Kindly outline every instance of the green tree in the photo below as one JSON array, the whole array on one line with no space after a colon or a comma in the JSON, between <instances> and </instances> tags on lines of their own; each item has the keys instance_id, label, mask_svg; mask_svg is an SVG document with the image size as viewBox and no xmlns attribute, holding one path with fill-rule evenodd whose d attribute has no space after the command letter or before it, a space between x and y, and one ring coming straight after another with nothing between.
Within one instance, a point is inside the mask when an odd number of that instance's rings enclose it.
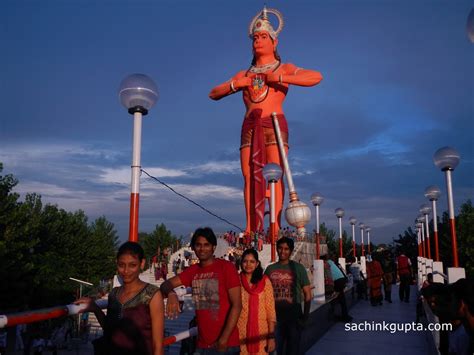
<instances>
[{"instance_id":1,"label":"green tree","mask_svg":"<svg viewBox=\"0 0 474 355\"><path fill-rule=\"evenodd\" d=\"M109 279L115 274L116 268L116 253L118 246L118 237L113 223L108 221L105 216L97 218L90 226L88 236L90 240L86 249L87 257L87 264L85 272L91 282L96 283L100 281L100 279Z\"/></svg>"},{"instance_id":2,"label":"green tree","mask_svg":"<svg viewBox=\"0 0 474 355\"><path fill-rule=\"evenodd\" d=\"M161 253L167 248L173 248L176 244L176 242L181 243L181 240L176 237L171 231L167 229L165 225L162 222L160 225L156 225L155 229L150 233L140 233L139 235L140 241L144 249L146 259L149 260L160 252Z\"/></svg>"},{"instance_id":3,"label":"green tree","mask_svg":"<svg viewBox=\"0 0 474 355\"><path fill-rule=\"evenodd\" d=\"M466 268L466 272L467 276L474 276L474 208L471 200L468 200L461 205L460 212L456 220L456 227L460 265Z\"/></svg>"},{"instance_id":4,"label":"green tree","mask_svg":"<svg viewBox=\"0 0 474 355\"><path fill-rule=\"evenodd\" d=\"M19 195L11 191L18 182L12 175L0 176L0 309L17 309L27 304L32 308L61 304L72 300L77 289L77 284L69 280L70 276L95 282L105 277L110 277L115 269L115 257L117 238L113 225L102 216L89 226L84 211L68 212L53 205L43 206L40 195L27 193L23 202L19 202ZM0 163L0 173L3 167Z\"/></svg>"}]
</instances>

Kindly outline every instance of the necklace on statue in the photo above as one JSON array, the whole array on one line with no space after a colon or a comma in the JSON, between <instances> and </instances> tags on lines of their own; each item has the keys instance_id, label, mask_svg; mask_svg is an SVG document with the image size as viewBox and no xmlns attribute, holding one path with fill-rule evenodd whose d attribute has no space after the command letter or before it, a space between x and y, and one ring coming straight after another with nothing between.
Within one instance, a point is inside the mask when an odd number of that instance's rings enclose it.
<instances>
[{"instance_id":1,"label":"necklace on statue","mask_svg":"<svg viewBox=\"0 0 474 355\"><path fill-rule=\"evenodd\" d=\"M269 71L274 72L278 69L280 65L280 61L276 60L274 62L260 66L256 66L252 65L248 70L245 76L248 76L249 72L250 74L257 74L250 78L252 79L251 86L247 88L249 95L250 99L253 103L257 103L261 102L265 100L267 96L269 91L269 87L265 81L265 75L258 75Z\"/></svg>"},{"instance_id":2,"label":"necklace on statue","mask_svg":"<svg viewBox=\"0 0 474 355\"><path fill-rule=\"evenodd\" d=\"M257 74L260 74L270 70L272 71L280 65L280 61L276 60L274 62L266 64L260 66L256 65L252 65L249 70L249 72Z\"/></svg>"}]
</instances>

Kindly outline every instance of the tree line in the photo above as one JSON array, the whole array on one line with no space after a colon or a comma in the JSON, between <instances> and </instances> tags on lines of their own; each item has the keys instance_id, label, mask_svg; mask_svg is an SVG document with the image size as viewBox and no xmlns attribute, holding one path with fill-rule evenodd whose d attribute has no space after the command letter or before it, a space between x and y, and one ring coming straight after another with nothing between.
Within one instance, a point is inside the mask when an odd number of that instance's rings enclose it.
<instances>
[{"instance_id":1,"label":"tree line","mask_svg":"<svg viewBox=\"0 0 474 355\"><path fill-rule=\"evenodd\" d=\"M19 194L12 191L19 182L12 174L2 175L3 166L0 162L0 313L4 312L53 306L71 302L76 296L78 284L69 280L69 276L99 285L100 280L113 278L116 269L115 260L119 239L113 223L107 220L105 216L100 217L91 222L82 210L70 212L51 204L43 204L39 194L29 192L22 201ZM161 223L150 233L140 232L140 242L143 246L148 259L157 254L158 246L162 250L166 248L180 247L182 238L177 238Z\"/></svg>"}]
</instances>

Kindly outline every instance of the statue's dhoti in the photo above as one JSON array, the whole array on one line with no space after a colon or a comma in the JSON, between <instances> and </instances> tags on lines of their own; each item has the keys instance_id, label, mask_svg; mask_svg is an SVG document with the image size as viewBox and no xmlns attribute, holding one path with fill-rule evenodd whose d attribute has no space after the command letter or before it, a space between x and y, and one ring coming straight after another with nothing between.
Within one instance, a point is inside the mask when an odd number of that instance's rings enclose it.
<instances>
[{"instance_id":1,"label":"statue's dhoti","mask_svg":"<svg viewBox=\"0 0 474 355\"><path fill-rule=\"evenodd\" d=\"M261 110L253 110L245 119L242 126L241 137L241 148L250 147L251 191L250 195L251 205L251 209L250 214L255 216L250 227L250 231L259 231L263 229L263 221L265 209L265 199L266 183L262 173L263 168L267 162L265 146L277 144L272 118L271 116L265 117L261 117ZM278 119L284 145L288 148L288 127L286 119L283 114L279 114Z\"/></svg>"}]
</instances>

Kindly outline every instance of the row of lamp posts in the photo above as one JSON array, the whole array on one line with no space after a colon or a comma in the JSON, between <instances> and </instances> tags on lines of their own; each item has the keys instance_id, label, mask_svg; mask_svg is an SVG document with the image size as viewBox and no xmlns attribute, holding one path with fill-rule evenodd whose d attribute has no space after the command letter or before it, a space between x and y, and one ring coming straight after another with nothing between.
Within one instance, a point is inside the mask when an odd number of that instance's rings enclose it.
<instances>
[{"instance_id":1,"label":"row of lamp posts","mask_svg":"<svg viewBox=\"0 0 474 355\"><path fill-rule=\"evenodd\" d=\"M453 261L453 267L447 268L447 276L443 272L443 264L440 259L439 252L438 230L437 223L437 201L441 195L441 190L436 186L428 186L425 190L424 195L431 203L431 207L427 204L421 204L419 211L420 213L416 219L415 224L417 232L418 244L419 288L426 277L427 273L433 273L433 279L437 282L443 282L443 275L447 277L449 283L453 283L459 279L465 277L465 270L459 266L457 243L452 186L452 173L459 163L460 159L459 153L453 147L443 147L436 151L433 158L435 165L445 173L447 192L449 220ZM434 247L434 261L432 257L429 221L429 215L432 211Z\"/></svg>"},{"instance_id":2,"label":"row of lamp posts","mask_svg":"<svg viewBox=\"0 0 474 355\"><path fill-rule=\"evenodd\" d=\"M320 230L319 209L321 205L324 200L323 196L318 192L311 194L311 201L315 207L316 217L316 259L319 259L320 255ZM361 234L361 255L364 256L365 254L364 241L364 229L367 233L368 243L368 253L370 254L371 250L370 241L370 232L371 228L363 223L359 223L359 226ZM338 218L339 228L339 253L341 258L343 257L342 242L342 218L345 213L344 209L338 207L335 211L336 217ZM352 228L352 243L353 255L356 259L357 251L356 241L355 234L355 226L358 220L354 217L348 218Z\"/></svg>"}]
</instances>

